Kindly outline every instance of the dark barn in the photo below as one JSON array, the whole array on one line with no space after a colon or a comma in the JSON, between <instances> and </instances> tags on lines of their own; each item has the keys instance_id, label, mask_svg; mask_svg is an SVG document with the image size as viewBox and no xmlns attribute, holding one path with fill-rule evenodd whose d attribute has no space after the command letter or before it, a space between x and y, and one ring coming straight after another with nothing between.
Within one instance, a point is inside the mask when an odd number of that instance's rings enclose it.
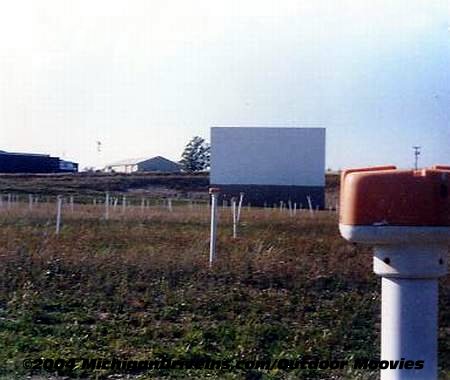
<instances>
[{"instance_id":1,"label":"dark barn","mask_svg":"<svg viewBox=\"0 0 450 380\"><path fill-rule=\"evenodd\" d=\"M0 154L0 173L48 173L71 172L76 172L78 169L78 165L73 162L70 170L67 169L68 165L61 163L65 163L57 157L51 157L50 155L38 154L18 153L2 152Z\"/></svg>"}]
</instances>

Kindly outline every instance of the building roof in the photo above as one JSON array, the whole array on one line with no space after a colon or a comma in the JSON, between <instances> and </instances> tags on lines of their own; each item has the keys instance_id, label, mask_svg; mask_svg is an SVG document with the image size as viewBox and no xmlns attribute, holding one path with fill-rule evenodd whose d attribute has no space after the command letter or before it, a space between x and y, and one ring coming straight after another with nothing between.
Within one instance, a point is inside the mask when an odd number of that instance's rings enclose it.
<instances>
[{"instance_id":1,"label":"building roof","mask_svg":"<svg viewBox=\"0 0 450 380\"><path fill-rule=\"evenodd\" d=\"M154 156L156 157L146 158L138 158L126 159L119 161L106 165L106 167L123 166L128 166L137 165L143 162L152 161L150 160L160 161L164 161L173 163L178 165L179 164L175 162L167 159L161 156Z\"/></svg>"},{"instance_id":2,"label":"building roof","mask_svg":"<svg viewBox=\"0 0 450 380\"><path fill-rule=\"evenodd\" d=\"M118 166L127 166L136 165L139 163L148 160L145 158L134 158L130 159L126 159L114 162L107 165L106 165L107 167Z\"/></svg>"},{"instance_id":3,"label":"building roof","mask_svg":"<svg viewBox=\"0 0 450 380\"><path fill-rule=\"evenodd\" d=\"M0 154L12 155L19 156L24 156L41 157L49 157L51 156L47 154L29 153L15 152L11 152L1 151L0 149Z\"/></svg>"}]
</instances>

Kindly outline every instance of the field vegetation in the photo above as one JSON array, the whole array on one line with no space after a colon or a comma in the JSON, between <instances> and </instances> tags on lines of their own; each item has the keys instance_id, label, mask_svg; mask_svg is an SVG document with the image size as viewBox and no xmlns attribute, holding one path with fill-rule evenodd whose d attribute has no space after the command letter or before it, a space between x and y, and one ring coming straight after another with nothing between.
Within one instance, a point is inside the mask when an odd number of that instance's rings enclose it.
<instances>
[{"instance_id":1,"label":"field vegetation","mask_svg":"<svg viewBox=\"0 0 450 380\"><path fill-rule=\"evenodd\" d=\"M207 204L175 202L171 212L162 201L143 208L137 204L122 211L120 207L111 208L109 221L104 219L104 205L76 204L73 212L65 204L61 233L55 236L55 205L53 196L52 203L34 204L31 212L26 202L14 204L9 210L4 202L0 213L0 378L34 378L160 379L377 379L378 371L346 369L342 370L156 370L146 373L114 373L108 370L39 371L31 372L22 368L22 360L28 358L115 358L128 360L209 358L220 360L295 358L305 356L351 360L356 357L376 358L379 353L380 311L380 281L372 272L371 248L347 243L339 236L335 211L319 211L312 216L305 209L293 215L278 209L243 209L238 238L232 239L231 211L220 206L218 260L211 269L208 264L209 236L209 212ZM450 379L450 283L448 277L440 281L440 379Z\"/></svg>"}]
</instances>

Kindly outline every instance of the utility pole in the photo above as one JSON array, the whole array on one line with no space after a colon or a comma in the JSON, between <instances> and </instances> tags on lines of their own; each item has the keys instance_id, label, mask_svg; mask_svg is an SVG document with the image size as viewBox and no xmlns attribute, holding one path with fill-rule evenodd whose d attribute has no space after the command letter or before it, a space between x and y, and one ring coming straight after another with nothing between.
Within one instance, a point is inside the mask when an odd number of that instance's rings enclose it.
<instances>
[{"instance_id":1,"label":"utility pole","mask_svg":"<svg viewBox=\"0 0 450 380\"><path fill-rule=\"evenodd\" d=\"M415 159L415 170L418 170L418 160L421 153L420 151L421 147L422 146L413 146Z\"/></svg>"}]
</instances>

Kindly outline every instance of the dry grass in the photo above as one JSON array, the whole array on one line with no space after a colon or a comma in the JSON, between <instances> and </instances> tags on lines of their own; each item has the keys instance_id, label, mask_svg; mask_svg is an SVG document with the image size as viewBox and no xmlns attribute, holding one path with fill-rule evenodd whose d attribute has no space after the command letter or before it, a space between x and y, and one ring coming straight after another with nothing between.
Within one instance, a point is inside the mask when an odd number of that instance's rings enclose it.
<instances>
[{"instance_id":1,"label":"dry grass","mask_svg":"<svg viewBox=\"0 0 450 380\"><path fill-rule=\"evenodd\" d=\"M138 206L128 208L123 215L120 206L110 212L110 220L103 220L104 206L77 205L73 213L65 206L61 235L54 235L55 204L41 204L30 213L26 203L0 213L0 328L1 362L5 364L0 374L8 378L25 376L19 362L26 357L115 357L128 359L209 357L218 359L295 357L299 355L315 355L345 359L354 356L377 357L379 342L380 282L372 272L370 248L348 244L338 235L336 214L319 211L313 218L305 210L292 217L277 210L243 209L239 238L232 239L231 210L220 208L218 260L211 270L208 265L209 213L205 204L190 208L176 203L172 212L157 204L143 210ZM191 371L152 372L147 378L320 379L376 379L378 374L365 371L226 371ZM450 367L450 284L448 278L441 285L440 361L442 378L450 376L444 369ZM72 377L92 377L92 373L78 370L74 373L59 373ZM97 371L96 378L105 378L110 374L106 371Z\"/></svg>"}]
</instances>

